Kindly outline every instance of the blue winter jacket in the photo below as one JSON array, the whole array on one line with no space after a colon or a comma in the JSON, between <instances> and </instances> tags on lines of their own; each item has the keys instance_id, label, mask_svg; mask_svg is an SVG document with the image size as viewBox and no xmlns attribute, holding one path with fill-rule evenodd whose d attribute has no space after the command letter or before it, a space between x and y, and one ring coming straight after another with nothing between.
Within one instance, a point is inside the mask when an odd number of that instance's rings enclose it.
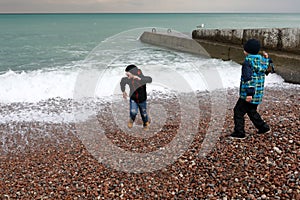
<instances>
[{"instance_id":1,"label":"blue winter jacket","mask_svg":"<svg viewBox=\"0 0 300 200\"><path fill-rule=\"evenodd\" d=\"M256 104L260 104L262 101L264 91L265 73L269 63L269 59L262 57L264 56L258 55L254 55L248 54L250 55L247 55L242 66L242 71L240 87L240 98L244 99L248 96L252 96L253 97L251 102L249 103Z\"/></svg>"}]
</instances>

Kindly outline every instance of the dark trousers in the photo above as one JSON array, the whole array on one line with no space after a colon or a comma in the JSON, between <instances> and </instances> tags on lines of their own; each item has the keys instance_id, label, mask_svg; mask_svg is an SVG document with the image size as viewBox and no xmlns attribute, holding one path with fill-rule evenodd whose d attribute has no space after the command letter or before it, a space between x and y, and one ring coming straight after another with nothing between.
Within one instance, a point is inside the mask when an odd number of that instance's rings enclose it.
<instances>
[{"instance_id":1,"label":"dark trousers","mask_svg":"<svg viewBox=\"0 0 300 200\"><path fill-rule=\"evenodd\" d=\"M247 102L243 99L239 98L234 108L234 122L235 126L234 131L241 134L245 134L244 126L245 122L244 116L245 116L246 112L250 119L253 123L256 128L260 130L266 126L268 125L263 121L261 117L257 111L257 104L254 104Z\"/></svg>"}]
</instances>

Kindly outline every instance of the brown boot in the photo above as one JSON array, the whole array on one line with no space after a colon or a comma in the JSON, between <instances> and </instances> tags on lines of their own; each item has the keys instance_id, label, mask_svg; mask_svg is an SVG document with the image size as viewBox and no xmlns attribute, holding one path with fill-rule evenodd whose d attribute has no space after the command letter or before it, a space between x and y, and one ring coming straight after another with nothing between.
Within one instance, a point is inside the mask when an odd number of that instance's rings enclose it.
<instances>
[{"instance_id":1,"label":"brown boot","mask_svg":"<svg viewBox=\"0 0 300 200\"><path fill-rule=\"evenodd\" d=\"M149 121L147 122L143 125L143 130L145 131L149 130L150 122Z\"/></svg>"},{"instance_id":2,"label":"brown boot","mask_svg":"<svg viewBox=\"0 0 300 200\"><path fill-rule=\"evenodd\" d=\"M133 120L131 119L129 119L128 124L128 128L130 128L130 130L133 126Z\"/></svg>"}]
</instances>

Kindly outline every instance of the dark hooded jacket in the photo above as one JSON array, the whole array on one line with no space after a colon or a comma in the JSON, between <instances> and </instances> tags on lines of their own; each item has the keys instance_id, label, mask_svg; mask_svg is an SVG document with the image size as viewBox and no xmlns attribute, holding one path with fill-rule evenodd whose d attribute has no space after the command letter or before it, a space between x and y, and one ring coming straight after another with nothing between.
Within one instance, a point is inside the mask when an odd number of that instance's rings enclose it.
<instances>
[{"instance_id":1,"label":"dark hooded jacket","mask_svg":"<svg viewBox=\"0 0 300 200\"><path fill-rule=\"evenodd\" d=\"M129 93L130 99L131 99L135 101L136 103L140 103L144 102L147 98L146 84L152 82L152 78L149 76L144 76L141 70L139 69L133 73L133 74L141 78L141 80L131 79L127 78L129 77L124 77L122 78L120 83L121 91L124 92L126 84L128 84L130 89L130 95Z\"/></svg>"}]
</instances>

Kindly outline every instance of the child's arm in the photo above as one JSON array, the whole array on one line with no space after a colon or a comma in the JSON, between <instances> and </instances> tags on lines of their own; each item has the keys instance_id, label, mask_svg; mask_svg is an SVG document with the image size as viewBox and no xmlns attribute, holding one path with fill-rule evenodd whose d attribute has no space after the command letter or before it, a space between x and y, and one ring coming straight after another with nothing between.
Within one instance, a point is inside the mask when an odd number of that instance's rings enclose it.
<instances>
[{"instance_id":1,"label":"child's arm","mask_svg":"<svg viewBox=\"0 0 300 200\"><path fill-rule=\"evenodd\" d=\"M125 87L127 83L128 85L128 78L127 77L123 77L121 80L120 85L121 91L124 92L125 92Z\"/></svg>"},{"instance_id":2,"label":"child's arm","mask_svg":"<svg viewBox=\"0 0 300 200\"><path fill-rule=\"evenodd\" d=\"M242 65L242 76L241 74L242 81L246 82L252 80L252 77L253 73L252 68L250 62L246 60Z\"/></svg>"},{"instance_id":3,"label":"child's arm","mask_svg":"<svg viewBox=\"0 0 300 200\"><path fill-rule=\"evenodd\" d=\"M255 85L254 87L252 79L253 73L252 68L250 63L248 62L250 61L244 61L243 65L242 66L242 74L241 81L245 82L244 83L245 88L247 95L246 100L247 102L251 102L252 98L255 93Z\"/></svg>"},{"instance_id":4,"label":"child's arm","mask_svg":"<svg viewBox=\"0 0 300 200\"><path fill-rule=\"evenodd\" d=\"M128 85L128 80L130 80L126 77L123 77L121 80L120 84L121 90L123 94L123 98L126 99L127 99L128 96L125 90L125 87L127 83Z\"/></svg>"},{"instance_id":5,"label":"child's arm","mask_svg":"<svg viewBox=\"0 0 300 200\"><path fill-rule=\"evenodd\" d=\"M128 79L141 80L141 78L139 76L135 75L131 74L133 73L127 72L126 73L126 74L128 78Z\"/></svg>"},{"instance_id":6,"label":"child's arm","mask_svg":"<svg viewBox=\"0 0 300 200\"><path fill-rule=\"evenodd\" d=\"M141 72L143 71L139 69L138 72L138 76L137 77L141 78L139 80L143 83L141 84L151 83L152 82L152 78L149 76L143 76L145 75Z\"/></svg>"},{"instance_id":7,"label":"child's arm","mask_svg":"<svg viewBox=\"0 0 300 200\"><path fill-rule=\"evenodd\" d=\"M150 83L152 83L152 78L150 76L146 76L142 75L140 77L143 84Z\"/></svg>"},{"instance_id":8,"label":"child's arm","mask_svg":"<svg viewBox=\"0 0 300 200\"><path fill-rule=\"evenodd\" d=\"M269 56L267 52L263 51L263 56L266 60L268 64L267 63L268 68L266 69L265 74L268 75L270 73L275 73L274 66L273 62L271 58L269 58Z\"/></svg>"}]
</instances>

